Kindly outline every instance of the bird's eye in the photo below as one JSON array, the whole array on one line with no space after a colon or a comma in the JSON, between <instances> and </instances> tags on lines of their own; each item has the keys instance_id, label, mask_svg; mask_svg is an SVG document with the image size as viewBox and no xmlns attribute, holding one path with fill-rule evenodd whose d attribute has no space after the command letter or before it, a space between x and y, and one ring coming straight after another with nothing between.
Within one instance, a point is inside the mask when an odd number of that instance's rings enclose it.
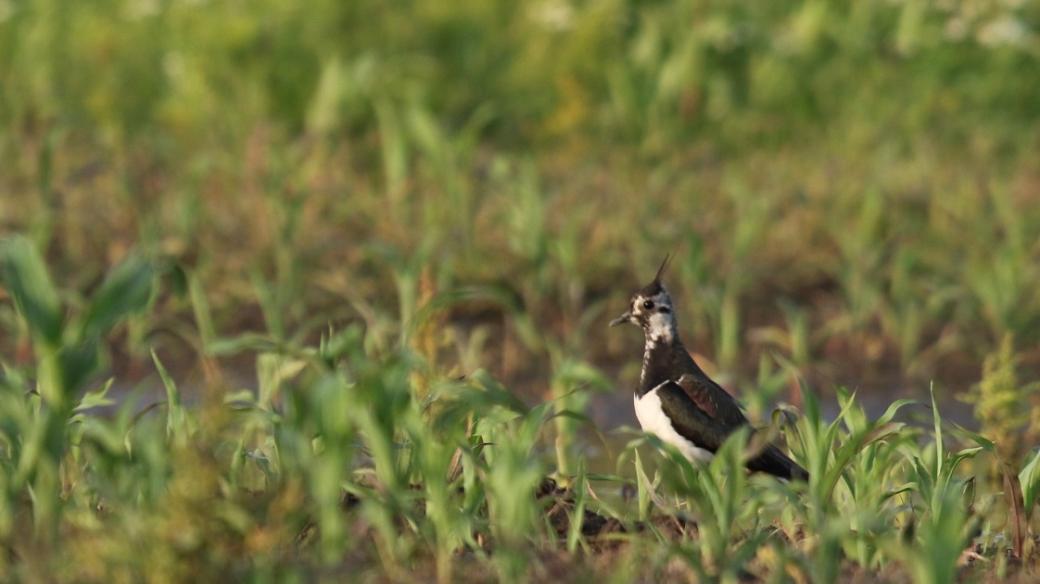
<instances>
[{"instance_id":1,"label":"bird's eye","mask_svg":"<svg viewBox=\"0 0 1040 584\"><path fill-rule=\"evenodd\" d=\"M654 306L654 302L650 300L647 300L643 302L643 307L648 310L653 308Z\"/></svg>"}]
</instances>

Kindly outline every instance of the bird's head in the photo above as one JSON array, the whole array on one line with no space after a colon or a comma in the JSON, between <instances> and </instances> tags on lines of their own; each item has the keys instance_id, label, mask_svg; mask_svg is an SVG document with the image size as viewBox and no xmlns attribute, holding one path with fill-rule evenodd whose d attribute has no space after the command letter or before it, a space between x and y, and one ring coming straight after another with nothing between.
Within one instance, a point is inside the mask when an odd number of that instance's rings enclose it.
<instances>
[{"instance_id":1,"label":"bird's head","mask_svg":"<svg viewBox=\"0 0 1040 584\"><path fill-rule=\"evenodd\" d=\"M652 281L631 296L628 310L609 324L613 327L627 322L641 327L649 340L670 340L675 336L676 323L672 301L661 280L669 260L667 255Z\"/></svg>"}]
</instances>

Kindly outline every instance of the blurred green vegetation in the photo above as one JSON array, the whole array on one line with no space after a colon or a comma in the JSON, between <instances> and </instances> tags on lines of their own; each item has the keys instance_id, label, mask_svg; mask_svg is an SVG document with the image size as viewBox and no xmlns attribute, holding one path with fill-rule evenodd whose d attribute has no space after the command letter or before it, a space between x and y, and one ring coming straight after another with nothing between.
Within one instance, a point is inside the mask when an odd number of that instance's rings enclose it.
<instances>
[{"instance_id":1,"label":"blurred green vegetation","mask_svg":"<svg viewBox=\"0 0 1040 584\"><path fill-rule=\"evenodd\" d=\"M696 347L733 376L756 364L759 352L777 351L820 369L822 378L867 386L879 370L964 388L984 356L1009 332L1027 349L1040 340L1040 221L1037 117L1040 101L1036 4L1019 2L739 2L673 1L410 2L138 1L0 3L0 156L0 215L4 231L25 231L44 247L59 279L75 287L88 287L133 245L182 261L206 291L217 331L236 331L254 324L260 311L285 335L350 317L342 298L355 296L386 310L413 292L415 273L425 267L439 290L482 284L506 293L551 339L576 335L588 313L615 305L669 250L678 256L670 282L682 300L684 327ZM584 342L602 364L628 355L627 346ZM548 356L537 351L524 358L548 366ZM258 298L257 281L271 284L270 295Z\"/></svg>"},{"instance_id":2,"label":"blurred green vegetation","mask_svg":"<svg viewBox=\"0 0 1040 584\"><path fill-rule=\"evenodd\" d=\"M1040 457L1026 451L1040 433L1040 416L1023 414L1035 401L1040 357L1040 5L1019 0L761 3L699 0L377 1L194 0L0 1L0 364L0 564L25 580L180 581L188 577L335 578L350 569L399 581L412 569L450 581L460 567L475 579L533 577L739 579L745 574L826 582L844 570L899 570L920 582L944 582L978 550L991 577L1004 578L1014 566L1005 552L1029 557ZM675 258L666 281L679 302L684 336L707 368L737 387L754 418L766 421L776 400L806 394L805 415L785 434L815 478L805 487L742 477L737 442L704 473L677 462L654 471L629 447L612 474L595 474L580 435L593 390L627 388L639 367L635 337L605 334L605 323L669 251ZM940 401L962 392L974 406L983 437L936 418L927 431L896 426L894 409L873 421L839 390L840 417L829 423L796 376L829 395L841 384L886 396L934 380ZM623 547L608 547L586 532L585 512L624 525ZM130 390L147 377L166 389L158 408L147 388ZM570 490L536 498L548 473ZM637 501L604 494L635 487ZM608 548L608 560L583 562Z\"/></svg>"}]
</instances>

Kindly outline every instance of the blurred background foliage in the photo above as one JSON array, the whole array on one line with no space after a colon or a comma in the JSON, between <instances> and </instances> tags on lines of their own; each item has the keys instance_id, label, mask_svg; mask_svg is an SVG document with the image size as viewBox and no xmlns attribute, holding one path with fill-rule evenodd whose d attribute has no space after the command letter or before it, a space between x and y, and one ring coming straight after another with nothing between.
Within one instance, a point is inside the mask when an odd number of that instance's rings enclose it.
<instances>
[{"instance_id":1,"label":"blurred background foliage","mask_svg":"<svg viewBox=\"0 0 1040 584\"><path fill-rule=\"evenodd\" d=\"M137 0L4 2L0 3L0 155L0 228L31 233L65 284L87 289L134 245L181 262L206 292L217 331L246 331L275 313L279 334L304 334L352 316L343 298L363 299L381 310L415 299L419 271L437 291L481 284L504 294L549 340L572 337L620 307L630 287L646 278L666 251L678 256L669 283L682 300L684 333L726 374L746 379L762 353L781 352L817 380L875 388L936 378L960 390L978 379L981 360L1010 333L1026 367L1037 367L1040 324L1040 163L1037 158L1040 58L1037 4L1013 0L849 2L571 1L337 2ZM550 365L547 353L514 340L499 302L457 306L451 321L492 326L500 374L514 380ZM568 344L612 372L634 345L594 333ZM186 305L170 300L159 307L173 321L186 315ZM160 321L138 339L173 324Z\"/></svg>"}]
</instances>

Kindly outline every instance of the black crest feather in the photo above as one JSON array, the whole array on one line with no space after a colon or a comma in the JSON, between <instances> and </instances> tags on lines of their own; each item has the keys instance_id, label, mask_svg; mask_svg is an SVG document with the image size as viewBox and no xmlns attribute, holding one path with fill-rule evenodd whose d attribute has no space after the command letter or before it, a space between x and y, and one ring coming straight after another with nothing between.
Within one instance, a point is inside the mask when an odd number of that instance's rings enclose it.
<instances>
[{"instance_id":1,"label":"black crest feather","mask_svg":"<svg viewBox=\"0 0 1040 584\"><path fill-rule=\"evenodd\" d=\"M668 253L665 257L659 267L655 275L653 282L657 283L661 283L661 278L667 268L672 254Z\"/></svg>"}]
</instances>

